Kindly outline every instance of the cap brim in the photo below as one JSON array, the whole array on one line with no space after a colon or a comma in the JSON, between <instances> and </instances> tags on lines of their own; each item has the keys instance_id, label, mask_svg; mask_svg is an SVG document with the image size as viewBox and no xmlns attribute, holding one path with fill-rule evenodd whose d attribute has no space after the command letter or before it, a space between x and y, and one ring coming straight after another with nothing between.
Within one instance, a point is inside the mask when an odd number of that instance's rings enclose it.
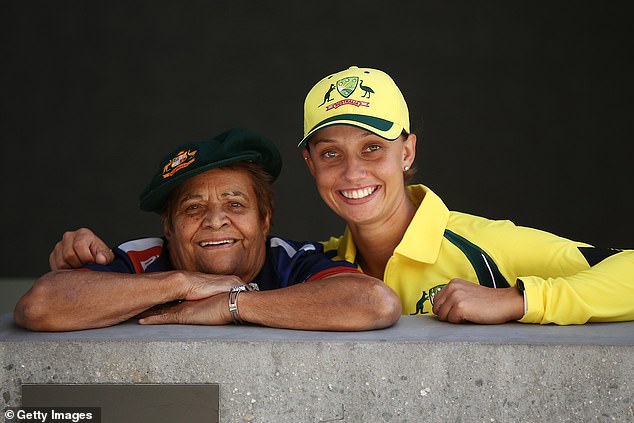
<instances>
[{"instance_id":1,"label":"cap brim","mask_svg":"<svg viewBox=\"0 0 634 423\"><path fill-rule=\"evenodd\" d=\"M323 128L335 125L349 125L365 129L381 137L391 141L395 140L401 135L403 128L392 122L383 119L365 115L349 114L344 114L331 117L321 122L308 132L296 147L301 148L314 133Z\"/></svg>"},{"instance_id":2,"label":"cap brim","mask_svg":"<svg viewBox=\"0 0 634 423\"><path fill-rule=\"evenodd\" d=\"M140 208L145 211L160 211L163 207L170 193L179 185L186 180L192 177L212 169L226 166L238 162L252 160L256 161L260 160L261 156L258 152L250 151L250 152L227 159L214 162L198 167L175 177L167 182L162 184L151 191L142 193L140 200Z\"/></svg>"}]
</instances>

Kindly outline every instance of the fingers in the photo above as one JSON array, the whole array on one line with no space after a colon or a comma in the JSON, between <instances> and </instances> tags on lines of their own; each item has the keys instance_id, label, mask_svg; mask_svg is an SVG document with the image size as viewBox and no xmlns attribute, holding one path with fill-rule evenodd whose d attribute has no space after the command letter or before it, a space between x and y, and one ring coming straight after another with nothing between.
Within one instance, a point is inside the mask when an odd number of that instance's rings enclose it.
<instances>
[{"instance_id":1,"label":"fingers","mask_svg":"<svg viewBox=\"0 0 634 423\"><path fill-rule=\"evenodd\" d=\"M95 251L91 248L92 253L96 263L102 265L106 265L114 260L114 253L104 245L97 248L106 248L104 249L98 249Z\"/></svg>"},{"instance_id":2,"label":"fingers","mask_svg":"<svg viewBox=\"0 0 634 423\"><path fill-rule=\"evenodd\" d=\"M62 241L58 242L49 256L49 264L52 270L78 268L84 265L94 263L94 257L88 246L80 243L76 243L65 234Z\"/></svg>"},{"instance_id":3,"label":"fingers","mask_svg":"<svg viewBox=\"0 0 634 423\"><path fill-rule=\"evenodd\" d=\"M435 295L432 310L439 320L454 323L472 322L482 324L497 324L520 319L523 315L523 296L516 288L491 288L460 279L455 279Z\"/></svg>"},{"instance_id":4,"label":"fingers","mask_svg":"<svg viewBox=\"0 0 634 423\"><path fill-rule=\"evenodd\" d=\"M183 323L181 317L181 312L164 312L160 314L151 315L146 317L141 318L138 322L141 324L149 325L164 324L179 324Z\"/></svg>"},{"instance_id":5,"label":"fingers","mask_svg":"<svg viewBox=\"0 0 634 423\"><path fill-rule=\"evenodd\" d=\"M51 270L57 270L61 269L70 268L68 266L61 257L61 253L60 242L58 242L49 256L49 265Z\"/></svg>"},{"instance_id":6,"label":"fingers","mask_svg":"<svg viewBox=\"0 0 634 423\"><path fill-rule=\"evenodd\" d=\"M233 286L246 284L239 277L232 275L219 275L197 274L198 278L189 278L191 285L188 290L184 299L189 300L199 300L220 294L229 292Z\"/></svg>"},{"instance_id":7,"label":"fingers","mask_svg":"<svg viewBox=\"0 0 634 423\"><path fill-rule=\"evenodd\" d=\"M85 264L94 263L94 259L91 251L89 245L77 241L78 235L82 230L81 229L77 231L69 231L64 233L61 241L57 243L53 251L49 257L49 263L52 270L63 269L78 268Z\"/></svg>"},{"instance_id":8,"label":"fingers","mask_svg":"<svg viewBox=\"0 0 634 423\"><path fill-rule=\"evenodd\" d=\"M456 280L453 280L440 290L435 293L432 304L432 310L439 320L454 323L463 323L468 321L467 314L468 310L465 309L466 303L462 299L463 282L470 285L475 285L469 282Z\"/></svg>"},{"instance_id":9,"label":"fingers","mask_svg":"<svg viewBox=\"0 0 634 423\"><path fill-rule=\"evenodd\" d=\"M197 301L185 301L176 305L165 307L160 307L155 309L156 313L144 314L139 321L140 324L190 324L213 325L221 325L230 323L231 319L230 315L228 311L227 299L225 295L221 295Z\"/></svg>"},{"instance_id":10,"label":"fingers","mask_svg":"<svg viewBox=\"0 0 634 423\"><path fill-rule=\"evenodd\" d=\"M462 311L460 311L460 306L459 308L456 304L451 303L447 304L440 305L439 311L437 315L438 319L442 321L446 321L452 323L463 323L468 321L463 315Z\"/></svg>"},{"instance_id":11,"label":"fingers","mask_svg":"<svg viewBox=\"0 0 634 423\"><path fill-rule=\"evenodd\" d=\"M104 265L109 263L114 259L114 255L107 245L90 230L86 228L82 228L75 231L69 231L64 233L61 241L57 243L49 256L49 264L52 270L78 268L90 264L96 263Z\"/></svg>"},{"instance_id":12,"label":"fingers","mask_svg":"<svg viewBox=\"0 0 634 423\"><path fill-rule=\"evenodd\" d=\"M143 312L137 316L140 324L172 324L185 323L184 318L183 311L186 306L186 304L182 302L172 302L170 303L157 305Z\"/></svg>"},{"instance_id":13,"label":"fingers","mask_svg":"<svg viewBox=\"0 0 634 423\"><path fill-rule=\"evenodd\" d=\"M439 320L454 323L462 323L466 321L459 310L459 304L453 301L448 301L444 300L442 296L437 295L433 305L432 310Z\"/></svg>"}]
</instances>

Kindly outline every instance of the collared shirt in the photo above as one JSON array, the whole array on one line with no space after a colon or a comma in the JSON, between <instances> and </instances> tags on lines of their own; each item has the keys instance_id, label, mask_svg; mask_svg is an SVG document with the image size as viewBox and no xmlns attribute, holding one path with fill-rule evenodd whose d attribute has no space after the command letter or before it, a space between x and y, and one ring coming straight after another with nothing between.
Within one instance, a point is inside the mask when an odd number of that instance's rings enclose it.
<instances>
[{"instance_id":1,"label":"collared shirt","mask_svg":"<svg viewBox=\"0 0 634 423\"><path fill-rule=\"evenodd\" d=\"M493 220L449 210L438 196L422 184L408 187L410 198L417 210L413 219L388 262L384 272L384 282L397 292L402 302L404 314L432 314L430 299L435 290L453 279L458 278L494 288L514 286L521 280L525 291L525 314L521 322L571 324L592 321L634 320L634 250L596 249L588 244L572 241L543 231L514 225L511 221ZM343 236L324 242L326 252L334 259L356 263L356 246L347 227Z\"/></svg>"}]
</instances>

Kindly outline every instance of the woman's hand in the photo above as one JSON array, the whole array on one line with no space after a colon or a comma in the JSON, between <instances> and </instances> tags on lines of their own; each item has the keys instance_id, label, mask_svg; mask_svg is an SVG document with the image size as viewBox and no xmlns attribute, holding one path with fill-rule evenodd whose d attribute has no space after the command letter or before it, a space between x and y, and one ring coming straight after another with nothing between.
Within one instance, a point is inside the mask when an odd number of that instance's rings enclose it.
<instances>
[{"instance_id":1,"label":"woman's hand","mask_svg":"<svg viewBox=\"0 0 634 423\"><path fill-rule=\"evenodd\" d=\"M520 319L524 316L524 296L516 287L504 288L491 288L460 279L453 279L434 296L432 310L439 320L455 323L471 322L482 324L497 324Z\"/></svg>"}]
</instances>

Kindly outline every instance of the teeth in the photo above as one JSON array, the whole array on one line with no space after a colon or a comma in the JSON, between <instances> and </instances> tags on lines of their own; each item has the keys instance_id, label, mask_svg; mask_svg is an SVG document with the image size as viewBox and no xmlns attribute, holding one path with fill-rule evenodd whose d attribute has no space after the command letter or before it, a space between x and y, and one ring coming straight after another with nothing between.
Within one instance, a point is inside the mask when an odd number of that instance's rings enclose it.
<instances>
[{"instance_id":1,"label":"teeth","mask_svg":"<svg viewBox=\"0 0 634 423\"><path fill-rule=\"evenodd\" d=\"M231 240L223 240L221 241L203 241L198 244L202 247L211 246L215 246L229 244L234 242Z\"/></svg>"},{"instance_id":2,"label":"teeth","mask_svg":"<svg viewBox=\"0 0 634 423\"><path fill-rule=\"evenodd\" d=\"M347 191L341 191L342 195L346 197L347 198L354 199L358 199L366 197L373 193L376 189L376 186L372 187L370 187L362 189Z\"/></svg>"}]
</instances>

